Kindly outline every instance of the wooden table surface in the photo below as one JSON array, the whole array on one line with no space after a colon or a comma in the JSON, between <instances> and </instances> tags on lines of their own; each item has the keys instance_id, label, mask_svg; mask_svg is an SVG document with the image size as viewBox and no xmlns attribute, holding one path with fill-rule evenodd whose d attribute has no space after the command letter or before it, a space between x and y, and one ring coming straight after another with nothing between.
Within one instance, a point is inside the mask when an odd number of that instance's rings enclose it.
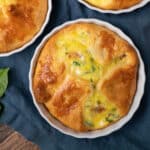
<instances>
[{"instance_id":1,"label":"wooden table surface","mask_svg":"<svg viewBox=\"0 0 150 150\"><path fill-rule=\"evenodd\" d=\"M21 135L17 132L9 128L8 126L4 125L0 125L0 150L40 150L39 147L26 139Z\"/></svg>"}]
</instances>

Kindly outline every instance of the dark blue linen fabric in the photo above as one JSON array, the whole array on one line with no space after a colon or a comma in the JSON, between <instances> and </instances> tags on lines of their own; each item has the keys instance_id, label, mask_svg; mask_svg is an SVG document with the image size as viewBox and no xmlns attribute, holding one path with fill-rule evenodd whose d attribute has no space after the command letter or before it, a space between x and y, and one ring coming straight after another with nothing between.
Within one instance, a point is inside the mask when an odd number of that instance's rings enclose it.
<instances>
[{"instance_id":1,"label":"dark blue linen fabric","mask_svg":"<svg viewBox=\"0 0 150 150\"><path fill-rule=\"evenodd\" d=\"M0 58L0 67L10 67L11 69L9 73L9 85L6 93L2 101L5 107L5 109L0 119L0 123L5 123L9 125L18 131L30 140L34 142L40 146L41 150L150 150L150 91L149 93L150 85L150 4L131 13L123 14L119 15L105 14L100 13L89 9L76 1L78 0L53 0L53 9L49 23L45 29L44 33L37 39L35 43L30 46L23 51L10 57ZM145 90L145 93L140 106L138 110L134 116L123 128L116 132L108 136L94 139L77 139L63 134L54 129L45 122L41 117L33 104L31 96L29 90L29 82L28 77L30 62L36 47L46 34L50 32L53 28L65 22L65 21L77 19L78 18L95 18L107 21L120 28L129 36L130 36L136 45L138 47L145 64L147 79Z\"/></svg>"}]
</instances>

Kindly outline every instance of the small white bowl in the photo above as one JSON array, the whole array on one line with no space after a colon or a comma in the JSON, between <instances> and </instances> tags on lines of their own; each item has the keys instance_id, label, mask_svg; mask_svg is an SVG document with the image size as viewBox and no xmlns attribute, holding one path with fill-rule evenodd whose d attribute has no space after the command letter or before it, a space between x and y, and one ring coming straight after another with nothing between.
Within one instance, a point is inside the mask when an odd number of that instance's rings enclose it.
<instances>
[{"instance_id":1,"label":"small white bowl","mask_svg":"<svg viewBox=\"0 0 150 150\"><path fill-rule=\"evenodd\" d=\"M9 56L11 55L22 51L35 42L35 41L43 32L45 28L48 23L52 9L52 0L48 0L48 9L46 17L44 22L40 30L41 31L37 31L39 32L28 42L21 47L13 50L13 51L8 52L4 53L0 53L0 57L4 57Z\"/></svg>"},{"instance_id":2,"label":"small white bowl","mask_svg":"<svg viewBox=\"0 0 150 150\"><path fill-rule=\"evenodd\" d=\"M79 2L83 4L89 8L93 10L95 10L102 13L108 13L115 14L128 13L133 11L139 8L144 7L149 1L150 3L150 0L143 0L139 3L135 5L125 9L117 10L106 10L95 7L89 4L83 0L78 0Z\"/></svg>"},{"instance_id":3,"label":"small white bowl","mask_svg":"<svg viewBox=\"0 0 150 150\"><path fill-rule=\"evenodd\" d=\"M133 44L132 40L121 31L121 30L114 26L106 22L94 19L78 19L78 20L67 22L62 25L57 27L47 35L41 43L40 43L35 52L31 62L29 75L30 89L31 95L32 93L33 101L34 103L41 116L47 121L47 123L56 129L65 134L68 135L78 138L94 138L98 137L105 136L119 129L129 121L138 108L144 92L145 79L145 75L144 64L141 57L139 52L135 45ZM49 38L55 33L66 26L78 22L89 22L96 23L96 24L104 26L109 29L115 32L128 42L128 43L132 45L136 51L137 52L140 63L138 72L137 89L131 108L128 114L123 118L117 122L108 127L104 129L94 131L84 132L76 132L69 128L65 126L59 121L54 118L48 111L44 106L36 101L32 87L32 79L34 72L35 66L41 50Z\"/></svg>"}]
</instances>

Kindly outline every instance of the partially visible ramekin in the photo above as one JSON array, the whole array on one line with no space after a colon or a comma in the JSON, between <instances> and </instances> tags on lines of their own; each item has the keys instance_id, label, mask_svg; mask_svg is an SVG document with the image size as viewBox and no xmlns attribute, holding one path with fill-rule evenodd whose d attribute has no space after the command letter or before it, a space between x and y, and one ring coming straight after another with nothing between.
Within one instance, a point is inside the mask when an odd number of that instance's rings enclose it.
<instances>
[{"instance_id":1,"label":"partially visible ramekin","mask_svg":"<svg viewBox=\"0 0 150 150\"><path fill-rule=\"evenodd\" d=\"M35 34L33 38L28 42L21 47L9 52L4 53L0 53L0 57L4 57L9 56L11 55L22 51L35 42L35 41L43 32L45 28L48 23L52 9L52 0L48 0L48 9L46 17L44 22L41 28L37 33L38 34Z\"/></svg>"},{"instance_id":2,"label":"partially visible ramekin","mask_svg":"<svg viewBox=\"0 0 150 150\"><path fill-rule=\"evenodd\" d=\"M67 22L62 25L57 27L46 36L36 49L36 50L32 59L30 67L29 76L30 87L30 91L32 95L33 101L39 113L47 122L50 125L61 132L67 135L69 135L78 138L94 138L98 137L105 136L112 133L113 132L118 130L130 120L138 108L140 104L144 91L145 79L146 81L145 75L144 64L138 50L130 38L121 31L121 30L114 26L106 22L94 19L78 19L78 20ZM41 50L49 38L55 33L59 30L66 26L78 22L89 22L96 23L96 24L104 26L111 30L115 32L128 42L130 44L131 44L136 51L139 59L139 63L140 63L138 72L137 89L131 108L128 114L123 118L117 122L108 127L104 129L94 131L84 132L76 132L69 128L65 126L60 122L53 117L44 106L36 101L32 87L32 79L34 72L35 67Z\"/></svg>"},{"instance_id":3,"label":"partially visible ramekin","mask_svg":"<svg viewBox=\"0 0 150 150\"><path fill-rule=\"evenodd\" d=\"M83 4L87 7L93 10L95 10L101 13L108 13L115 14L128 13L133 11L139 8L144 7L149 1L150 3L150 0L143 0L139 3L135 5L125 9L117 10L106 10L98 8L89 4L83 0L78 0L79 2Z\"/></svg>"}]
</instances>

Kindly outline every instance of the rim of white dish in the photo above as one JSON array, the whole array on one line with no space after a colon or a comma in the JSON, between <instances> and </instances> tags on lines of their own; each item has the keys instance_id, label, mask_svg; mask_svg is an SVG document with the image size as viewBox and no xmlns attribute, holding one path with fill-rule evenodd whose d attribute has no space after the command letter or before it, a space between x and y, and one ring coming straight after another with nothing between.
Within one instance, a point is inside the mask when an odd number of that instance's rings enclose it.
<instances>
[{"instance_id":1,"label":"rim of white dish","mask_svg":"<svg viewBox=\"0 0 150 150\"><path fill-rule=\"evenodd\" d=\"M33 100L34 104L36 107L40 115L46 120L48 124L62 133L78 138L88 138L90 139L105 136L110 134L113 132L118 130L130 120L138 108L140 104L142 97L144 93L144 88L146 79L145 74L144 64L142 59L138 50L130 38L126 35L118 28L114 26L109 23L95 19L77 19L79 20L69 21L53 29L43 40L36 49L36 50L31 61L29 75L29 82L30 90ZM70 25L71 24L78 23L76 22L81 22L94 23L99 25L104 26L109 29L116 33L121 37L127 41L136 51L139 59L139 68L138 73L137 88L136 93L134 97L133 102L128 114L120 120L117 122L103 129L93 131L83 132L77 132L65 126L59 121L52 116L44 106L44 105L39 103L36 101L32 87L32 79L34 72L35 67L41 50L50 37L55 33L66 26Z\"/></svg>"},{"instance_id":2,"label":"rim of white dish","mask_svg":"<svg viewBox=\"0 0 150 150\"><path fill-rule=\"evenodd\" d=\"M145 6L149 1L150 3L150 0L143 0L139 3L135 5L125 9L115 10L106 10L99 8L96 7L89 4L83 0L78 0L79 2L83 4L87 7L93 10L95 10L101 13L108 13L115 14L128 13L140 8Z\"/></svg>"},{"instance_id":3,"label":"rim of white dish","mask_svg":"<svg viewBox=\"0 0 150 150\"><path fill-rule=\"evenodd\" d=\"M36 40L43 32L45 28L49 21L51 12L52 10L52 0L47 0L48 2L48 7L47 14L45 18L45 20L40 30L35 34L31 40L22 46L13 50L9 52L4 53L0 53L0 57L4 57L9 56L22 51L24 50L29 46L33 44Z\"/></svg>"}]
</instances>

